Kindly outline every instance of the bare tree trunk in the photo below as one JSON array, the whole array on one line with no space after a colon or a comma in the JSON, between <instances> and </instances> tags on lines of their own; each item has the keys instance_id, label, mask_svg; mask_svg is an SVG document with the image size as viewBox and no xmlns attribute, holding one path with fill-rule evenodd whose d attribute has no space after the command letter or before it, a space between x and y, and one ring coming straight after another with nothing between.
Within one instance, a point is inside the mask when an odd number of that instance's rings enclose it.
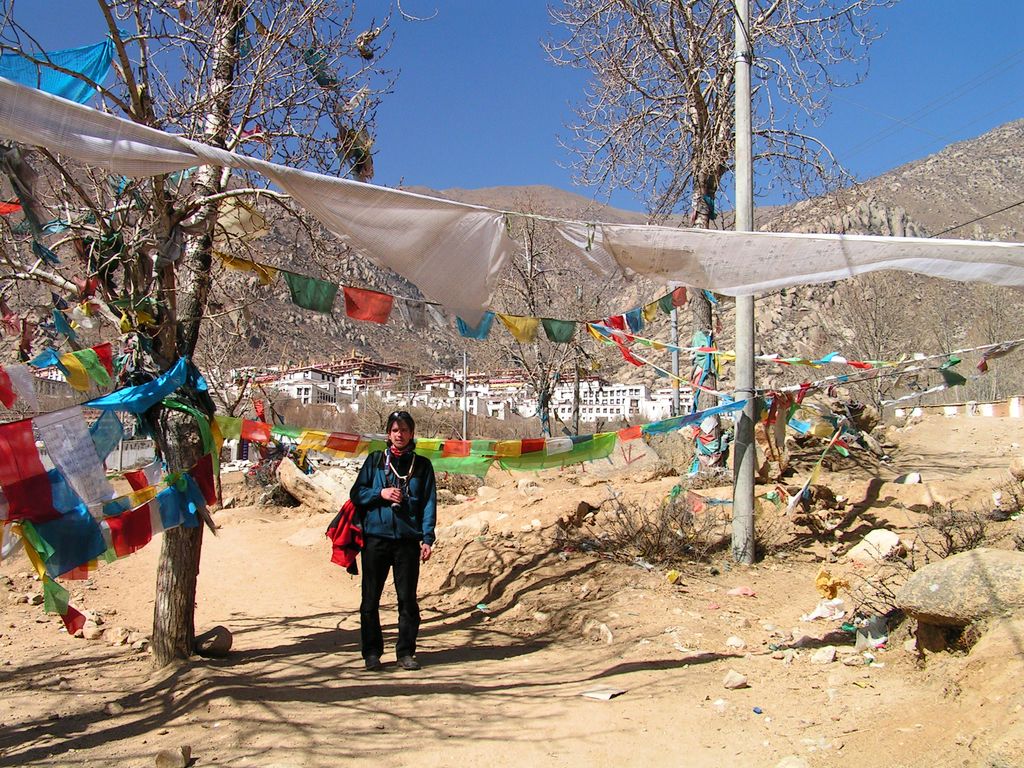
<instances>
[{"instance_id":1,"label":"bare tree trunk","mask_svg":"<svg viewBox=\"0 0 1024 768\"><path fill-rule=\"evenodd\" d=\"M164 532L158 569L151 644L156 665L163 666L176 659L186 659L193 654L195 637L194 614L203 533L201 525L194 528L179 527ZM205 203L193 216L190 229L200 231L184 238L181 275L185 276L180 286L165 282L164 287L172 293L167 300L176 302L176 346L179 354L191 357L195 350L210 288L213 233L218 204ZM230 125L231 96L237 53L236 29L242 8L240 0L224 0L219 9L216 34L218 40L208 94L210 105L204 129L204 142L223 147ZM165 410L161 414L159 435L162 457L171 471L184 471L196 464L205 451L192 416L177 411ZM224 176L219 168L203 165L195 174L195 185L202 194L208 196L222 191ZM174 269L167 269L168 281L173 278Z\"/></svg>"},{"instance_id":2,"label":"bare tree trunk","mask_svg":"<svg viewBox=\"0 0 1024 768\"><path fill-rule=\"evenodd\" d=\"M698 425L699 437L698 444L695 448L701 470L724 466L724 457L721 447L721 417L715 416L710 418L710 428L705 432L703 423ZM694 214L693 225L698 228L709 228L715 196L718 188L718 180L712 176L705 176L695 187L693 206ZM714 327L711 301L701 291L693 291L690 299L692 320L695 336L698 331L714 343ZM703 379L703 385L711 389L717 389L718 381L713 357L708 356L709 368ZM705 407L717 406L717 396L704 392L695 392L694 395L699 397ZM714 448L711 452L705 453L700 449L704 441Z\"/></svg>"}]
</instances>

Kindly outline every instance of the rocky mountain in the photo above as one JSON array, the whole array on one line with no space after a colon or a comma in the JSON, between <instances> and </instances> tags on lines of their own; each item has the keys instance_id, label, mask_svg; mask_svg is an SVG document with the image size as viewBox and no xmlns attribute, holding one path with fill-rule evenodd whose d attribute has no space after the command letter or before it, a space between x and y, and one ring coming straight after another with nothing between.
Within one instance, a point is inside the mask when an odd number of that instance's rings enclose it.
<instances>
[{"instance_id":1,"label":"rocky mountain","mask_svg":"<svg viewBox=\"0 0 1024 768\"><path fill-rule=\"evenodd\" d=\"M816 356L837 349L856 359L894 359L913 352L931 354L1017 337L1024 326L1019 292L979 285L958 284L897 273L887 273L835 284L801 287L757 298L759 352ZM788 206L758 210L757 228L776 231L833 232L919 237L933 236L1018 241L1024 238L1024 206L1007 207L1024 198L1024 123L1022 119L841 191ZM460 365L463 348L482 364L500 367L512 364L507 334L499 327L488 342L467 341L458 336L449 317L445 326L412 333L395 320L383 326L348 320L340 310L327 317L293 307L282 284L259 291L245 311L229 312L218 321L229 334L209 334L206 354L219 360L250 359L253 353L266 362L308 363L336 357L354 350L387 361L399 360L417 371ZM509 210L565 217L643 223L645 214L614 209L574 194L542 186L411 191ZM414 285L339 247L311 259L340 282L418 298ZM572 307L552 303L548 316L592 320L629 309L663 294L665 288L642 281L601 286L600 303L590 302L590 316L580 317L579 303ZM969 392L958 391L956 397L992 398L1024 389L1024 373L1017 364L1005 364L1000 375L969 382ZM665 383L651 368L627 366L614 350L596 350L589 364L612 378ZM549 264L558 264L562 295L594 287L592 276L575 266L571 254L556 252L548 241L543 247ZM270 236L257 243L259 259L294 261L296 233L276 223ZM510 312L522 311L521 290L512 276L495 306ZM731 300L719 305L720 345L730 347L733 325ZM759 370L759 381L782 384L807 375L806 370ZM668 339L665 320L647 330L652 338ZM683 312L682 342L689 338L687 312ZM229 290L223 301L226 307L239 298ZM241 343L226 351L223 343L230 337Z\"/></svg>"}]
</instances>

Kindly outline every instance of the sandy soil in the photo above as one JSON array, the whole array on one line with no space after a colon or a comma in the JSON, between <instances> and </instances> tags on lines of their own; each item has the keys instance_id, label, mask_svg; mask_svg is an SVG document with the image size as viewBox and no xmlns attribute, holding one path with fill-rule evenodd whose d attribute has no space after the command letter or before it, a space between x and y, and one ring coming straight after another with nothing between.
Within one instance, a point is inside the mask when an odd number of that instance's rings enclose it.
<instances>
[{"instance_id":1,"label":"sandy soil","mask_svg":"<svg viewBox=\"0 0 1024 768\"><path fill-rule=\"evenodd\" d=\"M673 585L662 567L651 570L556 542L554 523L584 500L596 507L613 491L627 498L662 499L679 478L654 477L620 461L524 478L496 472L488 477L488 491L442 510L443 536L422 577L421 673L401 672L390 657L384 673L364 673L358 649L358 580L331 564L323 530L330 516L277 507L239 506L217 512L221 533L205 538L197 615L198 630L224 624L235 634L229 656L155 671L146 650L68 636L57 619L18 599L41 591L24 558L0 564L0 758L0 766L153 766L159 751L189 745L196 766L506 766L543 765L827 766L876 765L916 767L1021 765L1023 625L1012 620L991 629L969 653L917 656L903 627L869 664L839 620L800 621L820 600L813 581L821 566L856 577L855 567L834 556L878 525L908 533L929 501L990 504L992 490L1007 481L1009 460L1021 454L1021 423L1007 419L935 419L895 432L891 466L858 458L821 479L848 502L841 528L817 538L780 518L775 553L753 567L732 566L724 555L685 568ZM101 617L109 638L117 627L149 632L158 541L135 555L99 569L90 580L71 584L74 604ZM395 616L391 590L384 613L386 641L393 642ZM832 644L840 652L833 663L813 663L814 652ZM747 677L749 688L727 689L722 681L733 670ZM920 472L926 483L914 486L891 482L907 472ZM580 695L602 689L622 692L607 701ZM225 477L226 495L242 495L237 477ZM999 530L1005 536L1019 524L1009 520Z\"/></svg>"}]
</instances>

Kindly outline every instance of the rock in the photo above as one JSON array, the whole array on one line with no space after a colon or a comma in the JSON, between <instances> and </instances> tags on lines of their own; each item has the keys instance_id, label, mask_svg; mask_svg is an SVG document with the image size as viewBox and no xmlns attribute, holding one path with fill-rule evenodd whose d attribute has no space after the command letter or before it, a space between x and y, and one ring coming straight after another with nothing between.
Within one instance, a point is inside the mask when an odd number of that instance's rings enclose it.
<instances>
[{"instance_id":1,"label":"rock","mask_svg":"<svg viewBox=\"0 0 1024 768\"><path fill-rule=\"evenodd\" d=\"M195 650L201 656L218 658L226 656L232 647L233 637L231 632L225 626L219 625L195 638Z\"/></svg>"},{"instance_id":2,"label":"rock","mask_svg":"<svg viewBox=\"0 0 1024 768\"><path fill-rule=\"evenodd\" d=\"M31 605L40 605L44 603L44 596L41 594L31 594L27 596L27 603Z\"/></svg>"},{"instance_id":3,"label":"rock","mask_svg":"<svg viewBox=\"0 0 1024 768\"><path fill-rule=\"evenodd\" d=\"M745 641L741 638L737 636L733 635L728 638L725 642L725 646L732 648L741 649L746 647Z\"/></svg>"},{"instance_id":4,"label":"rock","mask_svg":"<svg viewBox=\"0 0 1024 768\"><path fill-rule=\"evenodd\" d=\"M110 702L104 707L104 711L109 715L114 716L122 714L125 711L123 706L116 702Z\"/></svg>"},{"instance_id":5,"label":"rock","mask_svg":"<svg viewBox=\"0 0 1024 768\"><path fill-rule=\"evenodd\" d=\"M863 656L859 654L854 654L850 655L847 655L842 658L841 663L846 666L862 666L865 664L865 660Z\"/></svg>"},{"instance_id":6,"label":"rock","mask_svg":"<svg viewBox=\"0 0 1024 768\"><path fill-rule=\"evenodd\" d=\"M156 768L187 768L191 762L191 746L183 746L176 749L170 750L162 750L157 753L155 760Z\"/></svg>"},{"instance_id":7,"label":"rock","mask_svg":"<svg viewBox=\"0 0 1024 768\"><path fill-rule=\"evenodd\" d=\"M283 488L302 505L315 512L319 512L335 514L348 497L348 488L343 487L323 472L315 472L310 475L304 474L290 459L286 458L281 461L277 471L277 478Z\"/></svg>"},{"instance_id":8,"label":"rock","mask_svg":"<svg viewBox=\"0 0 1024 768\"><path fill-rule=\"evenodd\" d=\"M836 659L836 648L833 646L824 646L824 647L817 649L811 657L810 662L814 664L830 664Z\"/></svg>"},{"instance_id":9,"label":"rock","mask_svg":"<svg viewBox=\"0 0 1024 768\"><path fill-rule=\"evenodd\" d=\"M958 554L941 561L927 565L915 572L895 595L896 606L921 623L945 627L963 627L978 620L997 617L1024 609L1024 552L979 548Z\"/></svg>"},{"instance_id":10,"label":"rock","mask_svg":"<svg viewBox=\"0 0 1024 768\"><path fill-rule=\"evenodd\" d=\"M111 645L122 645L126 644L129 636L129 630L123 627L113 627L105 633L105 640Z\"/></svg>"},{"instance_id":11,"label":"rock","mask_svg":"<svg viewBox=\"0 0 1024 768\"><path fill-rule=\"evenodd\" d=\"M482 499L493 498L500 494L498 490L492 487L484 485L477 489L476 497Z\"/></svg>"},{"instance_id":12,"label":"rock","mask_svg":"<svg viewBox=\"0 0 1024 768\"><path fill-rule=\"evenodd\" d=\"M487 511L482 511L452 522L447 526L442 527L438 532L439 538L447 539L472 538L486 534L490 527L490 519L494 513Z\"/></svg>"},{"instance_id":13,"label":"rock","mask_svg":"<svg viewBox=\"0 0 1024 768\"><path fill-rule=\"evenodd\" d=\"M809 768L809 764L806 759L792 754L781 759L773 768Z\"/></svg>"},{"instance_id":14,"label":"rock","mask_svg":"<svg viewBox=\"0 0 1024 768\"><path fill-rule=\"evenodd\" d=\"M922 483L922 478L920 472L911 472L896 478L895 482L902 484L918 484Z\"/></svg>"},{"instance_id":15,"label":"rock","mask_svg":"<svg viewBox=\"0 0 1024 768\"><path fill-rule=\"evenodd\" d=\"M532 478L520 478L517 483L517 490L524 495L532 497L541 495L543 491L538 483Z\"/></svg>"},{"instance_id":16,"label":"rock","mask_svg":"<svg viewBox=\"0 0 1024 768\"><path fill-rule=\"evenodd\" d=\"M897 554L902 548L899 536L895 533L886 529L873 529L864 538L847 553L847 559L863 563L869 563L882 561Z\"/></svg>"},{"instance_id":17,"label":"rock","mask_svg":"<svg viewBox=\"0 0 1024 768\"><path fill-rule=\"evenodd\" d=\"M747 677L739 672L730 669L724 677L723 682L724 687L731 690L749 687Z\"/></svg>"},{"instance_id":18,"label":"rock","mask_svg":"<svg viewBox=\"0 0 1024 768\"><path fill-rule=\"evenodd\" d=\"M90 620L85 622L84 626L82 628L83 638L87 640L97 640L104 634L104 630L94 622Z\"/></svg>"},{"instance_id":19,"label":"rock","mask_svg":"<svg viewBox=\"0 0 1024 768\"><path fill-rule=\"evenodd\" d=\"M610 645L613 643L613 634L607 625L591 619L584 624L583 631L584 638L602 641Z\"/></svg>"},{"instance_id":20,"label":"rock","mask_svg":"<svg viewBox=\"0 0 1024 768\"><path fill-rule=\"evenodd\" d=\"M1012 457L1008 468L1011 475L1019 482L1024 482L1024 454Z\"/></svg>"}]
</instances>

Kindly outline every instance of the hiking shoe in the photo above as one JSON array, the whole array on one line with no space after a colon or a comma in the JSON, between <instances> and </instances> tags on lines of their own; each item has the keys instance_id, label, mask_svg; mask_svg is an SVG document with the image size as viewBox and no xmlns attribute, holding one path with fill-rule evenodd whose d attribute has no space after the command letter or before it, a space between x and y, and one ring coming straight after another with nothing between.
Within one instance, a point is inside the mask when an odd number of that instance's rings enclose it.
<instances>
[{"instance_id":1,"label":"hiking shoe","mask_svg":"<svg viewBox=\"0 0 1024 768\"><path fill-rule=\"evenodd\" d=\"M366 671L379 671L383 669L383 666L379 657L377 656L369 656L365 658L365 667Z\"/></svg>"},{"instance_id":2,"label":"hiking shoe","mask_svg":"<svg viewBox=\"0 0 1024 768\"><path fill-rule=\"evenodd\" d=\"M404 656L397 659L398 666L407 671L416 671L421 669L421 666L415 658L411 656Z\"/></svg>"}]
</instances>

